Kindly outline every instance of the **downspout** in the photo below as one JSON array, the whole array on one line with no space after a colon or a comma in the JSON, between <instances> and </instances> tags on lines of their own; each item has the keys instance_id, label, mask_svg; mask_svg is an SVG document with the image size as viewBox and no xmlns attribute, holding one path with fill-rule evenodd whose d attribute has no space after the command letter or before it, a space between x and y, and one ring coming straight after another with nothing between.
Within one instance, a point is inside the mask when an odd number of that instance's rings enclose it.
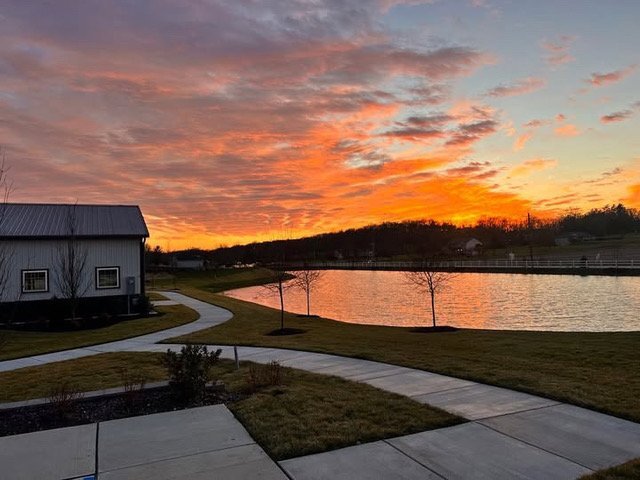
<instances>
[{"instance_id":1,"label":"downspout","mask_svg":"<svg viewBox=\"0 0 640 480\"><path fill-rule=\"evenodd\" d=\"M145 273L145 244L146 240L143 236L140 243L140 288L141 296L144 297L146 296L145 280L146 282Z\"/></svg>"}]
</instances>

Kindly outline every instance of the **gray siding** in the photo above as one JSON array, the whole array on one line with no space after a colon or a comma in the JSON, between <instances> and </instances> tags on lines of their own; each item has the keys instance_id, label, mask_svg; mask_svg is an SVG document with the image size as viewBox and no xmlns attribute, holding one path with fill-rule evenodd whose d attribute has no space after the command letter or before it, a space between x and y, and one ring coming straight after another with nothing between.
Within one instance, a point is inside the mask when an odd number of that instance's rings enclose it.
<instances>
[{"instance_id":1,"label":"gray siding","mask_svg":"<svg viewBox=\"0 0 640 480\"><path fill-rule=\"evenodd\" d=\"M58 284L58 260L60 256L60 249L67 245L67 240L14 240L1 242L3 255L8 258L6 276L7 280L1 296L1 302L44 300L62 296ZM126 294L126 288L125 279L130 276L135 277L136 286L135 290L138 295L141 291L140 252L140 239L85 239L77 241L80 249L86 249L87 255L86 265L83 273L86 287L85 297L109 296ZM49 291L45 293L22 293L22 270L35 270L46 268L49 272ZM100 267L120 267L120 289L96 289L95 268Z\"/></svg>"}]
</instances>

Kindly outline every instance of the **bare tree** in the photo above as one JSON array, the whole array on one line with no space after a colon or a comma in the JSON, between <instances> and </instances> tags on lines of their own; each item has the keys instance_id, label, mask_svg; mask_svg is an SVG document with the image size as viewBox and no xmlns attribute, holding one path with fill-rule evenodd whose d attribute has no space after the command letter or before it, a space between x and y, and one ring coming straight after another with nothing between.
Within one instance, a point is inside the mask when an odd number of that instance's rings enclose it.
<instances>
[{"instance_id":1,"label":"bare tree","mask_svg":"<svg viewBox=\"0 0 640 480\"><path fill-rule=\"evenodd\" d=\"M78 237L77 205L73 205L68 207L66 221L67 237L66 242L58 248L58 252L56 264L56 277L58 288L63 297L68 300L71 316L71 320L75 320L80 300L88 290L89 284L85 272L87 260L87 250L81 242Z\"/></svg>"},{"instance_id":2,"label":"bare tree","mask_svg":"<svg viewBox=\"0 0 640 480\"><path fill-rule=\"evenodd\" d=\"M8 176L9 167L6 162L6 150L0 146L0 236L4 236L5 232L5 221L7 213L7 207L10 195L13 190L13 185ZM0 301L6 301L5 295L11 269L11 263L13 259L13 251L6 242L0 240ZM3 329L0 333L0 350L8 343L9 331ZM6 323L10 323L11 316Z\"/></svg>"},{"instance_id":3,"label":"bare tree","mask_svg":"<svg viewBox=\"0 0 640 480\"><path fill-rule=\"evenodd\" d=\"M8 176L8 172L9 168L6 163L6 153L4 148L0 147L0 235L4 234L4 229L7 212L7 207L10 195L13 190L13 185ZM8 278L10 270L9 265L13 257L13 253L5 242L0 242L0 299L4 300L4 295L8 282Z\"/></svg>"},{"instance_id":4,"label":"bare tree","mask_svg":"<svg viewBox=\"0 0 640 480\"><path fill-rule=\"evenodd\" d=\"M284 293L295 285L290 281L293 276L284 269L277 268L279 269L274 270L274 274L271 281L261 287L271 294L279 296L280 306L280 330L284 332L284 315L285 311L284 304Z\"/></svg>"},{"instance_id":5,"label":"bare tree","mask_svg":"<svg viewBox=\"0 0 640 480\"><path fill-rule=\"evenodd\" d=\"M404 276L408 283L416 287L420 293L429 294L430 296L433 327L436 327L436 321L435 298L436 294L444 290L455 275L450 272L439 271L435 269L430 262L423 262L422 266L416 270L403 272Z\"/></svg>"},{"instance_id":6,"label":"bare tree","mask_svg":"<svg viewBox=\"0 0 640 480\"><path fill-rule=\"evenodd\" d=\"M305 293L306 297L307 311L307 316L310 316L310 296L311 292L324 275L325 272L320 270L310 270L305 262L303 269L302 269L295 273L296 277L293 281L294 285Z\"/></svg>"}]
</instances>

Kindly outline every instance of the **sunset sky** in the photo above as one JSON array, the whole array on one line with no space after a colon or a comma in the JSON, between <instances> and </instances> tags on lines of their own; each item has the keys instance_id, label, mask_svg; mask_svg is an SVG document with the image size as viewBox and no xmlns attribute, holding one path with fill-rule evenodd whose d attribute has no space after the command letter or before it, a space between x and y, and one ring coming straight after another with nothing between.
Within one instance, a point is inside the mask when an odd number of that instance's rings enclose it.
<instances>
[{"instance_id":1,"label":"sunset sky","mask_svg":"<svg viewBox=\"0 0 640 480\"><path fill-rule=\"evenodd\" d=\"M640 208L640 2L636 0L405 0L73 0L3 0L0 4L0 138L15 188L11 201L140 204L151 231L150 243L164 248L205 247L324 232L385 221L430 218L468 224L483 216L523 218L528 211L541 217L618 202Z\"/></svg>"}]
</instances>

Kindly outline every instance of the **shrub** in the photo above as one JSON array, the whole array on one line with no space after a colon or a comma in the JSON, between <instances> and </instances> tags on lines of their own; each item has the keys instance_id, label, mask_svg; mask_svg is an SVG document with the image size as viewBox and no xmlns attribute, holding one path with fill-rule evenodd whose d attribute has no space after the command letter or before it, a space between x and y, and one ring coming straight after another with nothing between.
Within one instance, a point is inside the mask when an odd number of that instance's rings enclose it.
<instances>
[{"instance_id":1,"label":"shrub","mask_svg":"<svg viewBox=\"0 0 640 480\"><path fill-rule=\"evenodd\" d=\"M123 399L126 407L131 410L136 406L143 390L146 384L146 379L143 375L133 372L127 368L122 367L118 371L124 391Z\"/></svg>"},{"instance_id":2,"label":"shrub","mask_svg":"<svg viewBox=\"0 0 640 480\"><path fill-rule=\"evenodd\" d=\"M169 384L176 399L182 403L191 405L196 404L201 404L205 396L207 383L211 380L210 375L211 368L218 360L221 353L221 348L214 352L208 352L207 347L203 345L187 345L182 348L180 353L178 353L168 350L162 362L167 369L170 379Z\"/></svg>"},{"instance_id":3,"label":"shrub","mask_svg":"<svg viewBox=\"0 0 640 480\"><path fill-rule=\"evenodd\" d=\"M47 397L48 401L52 406L57 415L62 418L66 418L72 411L76 401L81 399L85 395L79 391L78 387L66 381L63 382L57 383L51 388Z\"/></svg>"},{"instance_id":4,"label":"shrub","mask_svg":"<svg viewBox=\"0 0 640 480\"><path fill-rule=\"evenodd\" d=\"M279 362L274 360L268 363L265 367L267 385L272 386L276 386L281 385L282 381L282 374L283 370Z\"/></svg>"},{"instance_id":5,"label":"shrub","mask_svg":"<svg viewBox=\"0 0 640 480\"><path fill-rule=\"evenodd\" d=\"M144 316L148 316L152 310L153 306L148 296L140 296L137 300L137 310L140 315Z\"/></svg>"},{"instance_id":6,"label":"shrub","mask_svg":"<svg viewBox=\"0 0 640 480\"><path fill-rule=\"evenodd\" d=\"M247 377L248 389L253 392L254 392L263 387L276 386L281 385L283 381L283 370L279 362L274 360L265 365L255 364L253 363L249 365Z\"/></svg>"}]
</instances>

